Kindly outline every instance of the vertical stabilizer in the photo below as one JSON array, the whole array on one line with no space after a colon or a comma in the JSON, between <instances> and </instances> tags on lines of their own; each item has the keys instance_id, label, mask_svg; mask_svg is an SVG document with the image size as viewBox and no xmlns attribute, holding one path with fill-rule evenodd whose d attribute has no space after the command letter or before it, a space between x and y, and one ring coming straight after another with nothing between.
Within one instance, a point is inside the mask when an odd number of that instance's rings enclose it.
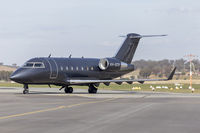
<instances>
[{"instance_id":1,"label":"vertical stabilizer","mask_svg":"<svg viewBox=\"0 0 200 133\"><path fill-rule=\"evenodd\" d=\"M117 53L115 57L116 58L123 62L130 64L132 60L138 45L139 41L142 37L156 37L167 36L165 35L140 35L135 33L131 33L127 35L125 40L121 47Z\"/></svg>"},{"instance_id":2,"label":"vertical stabilizer","mask_svg":"<svg viewBox=\"0 0 200 133\"><path fill-rule=\"evenodd\" d=\"M140 39L141 38L139 34L131 33L129 34L128 34L124 42L121 47L117 53L115 57L116 58L123 62L130 64L132 60L134 55Z\"/></svg>"}]
</instances>

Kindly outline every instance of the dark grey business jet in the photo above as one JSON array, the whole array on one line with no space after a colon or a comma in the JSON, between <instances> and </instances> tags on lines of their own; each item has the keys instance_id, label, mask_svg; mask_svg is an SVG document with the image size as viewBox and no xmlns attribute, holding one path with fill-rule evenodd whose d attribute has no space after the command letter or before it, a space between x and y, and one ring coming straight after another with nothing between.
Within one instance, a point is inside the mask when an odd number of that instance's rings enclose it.
<instances>
[{"instance_id":1,"label":"dark grey business jet","mask_svg":"<svg viewBox=\"0 0 200 133\"><path fill-rule=\"evenodd\" d=\"M142 35L131 33L127 35L125 40L121 47L117 53L114 57L109 57L101 59L93 58L71 58L71 56L68 58L59 58L47 57L33 58L27 61L23 66L19 68L11 75L10 79L16 82L24 85L23 93L25 94L29 93L28 84L41 84L54 85L61 86L60 90L64 88L65 93L72 93L74 89L70 86L76 85L83 86L89 86L88 93L97 93L97 87L102 83L108 86L112 82L120 85L124 82L131 84L134 82L144 83L146 81L166 81L172 79L176 68L173 70L167 79L114 79L135 70L134 66L131 62L134 55L140 39L143 37L151 37L166 36L164 35Z\"/></svg>"}]
</instances>

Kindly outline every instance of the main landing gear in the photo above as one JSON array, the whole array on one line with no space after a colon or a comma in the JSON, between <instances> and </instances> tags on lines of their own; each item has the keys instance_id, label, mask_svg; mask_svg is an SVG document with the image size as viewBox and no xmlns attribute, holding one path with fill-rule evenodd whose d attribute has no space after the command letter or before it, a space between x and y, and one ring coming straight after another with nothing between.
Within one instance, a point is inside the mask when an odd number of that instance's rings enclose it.
<instances>
[{"instance_id":1,"label":"main landing gear","mask_svg":"<svg viewBox=\"0 0 200 133\"><path fill-rule=\"evenodd\" d=\"M97 89L94 85L90 84L92 85L89 85L88 93L97 93Z\"/></svg>"},{"instance_id":2,"label":"main landing gear","mask_svg":"<svg viewBox=\"0 0 200 133\"><path fill-rule=\"evenodd\" d=\"M28 94L29 92L28 84L24 84L24 87L23 94Z\"/></svg>"},{"instance_id":3,"label":"main landing gear","mask_svg":"<svg viewBox=\"0 0 200 133\"><path fill-rule=\"evenodd\" d=\"M71 87L65 87L64 91L66 92L64 93L73 93L73 88Z\"/></svg>"}]
</instances>

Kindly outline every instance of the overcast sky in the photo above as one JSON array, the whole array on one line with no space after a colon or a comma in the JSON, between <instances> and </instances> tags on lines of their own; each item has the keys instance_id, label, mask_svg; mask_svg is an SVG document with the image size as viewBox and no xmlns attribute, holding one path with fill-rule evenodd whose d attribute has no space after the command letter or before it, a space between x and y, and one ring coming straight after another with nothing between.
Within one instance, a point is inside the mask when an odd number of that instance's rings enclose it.
<instances>
[{"instance_id":1,"label":"overcast sky","mask_svg":"<svg viewBox=\"0 0 200 133\"><path fill-rule=\"evenodd\" d=\"M53 57L68 57L71 53L73 57L96 57L100 58L105 57L114 56L122 43L123 43L124 38L120 38L119 35L126 35L127 33L152 34L168 34L168 37L156 38L143 38L140 43L133 60L144 59L160 60L165 58L172 59L182 58L185 55L191 53L200 56L200 0L168 0L164 1L158 0L79 0L3 0L0 3L0 62L7 64L17 63L18 65L22 65L27 59L34 57L46 57L51 53Z\"/></svg>"}]
</instances>

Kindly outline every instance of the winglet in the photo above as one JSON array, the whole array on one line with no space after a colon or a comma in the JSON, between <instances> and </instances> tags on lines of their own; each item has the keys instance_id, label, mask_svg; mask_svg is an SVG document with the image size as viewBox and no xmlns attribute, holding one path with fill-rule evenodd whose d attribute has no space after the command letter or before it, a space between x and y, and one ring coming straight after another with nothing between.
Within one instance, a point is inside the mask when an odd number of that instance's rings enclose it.
<instances>
[{"instance_id":1,"label":"winglet","mask_svg":"<svg viewBox=\"0 0 200 133\"><path fill-rule=\"evenodd\" d=\"M172 80L176 70L176 67L175 67L169 76L167 80Z\"/></svg>"}]
</instances>

